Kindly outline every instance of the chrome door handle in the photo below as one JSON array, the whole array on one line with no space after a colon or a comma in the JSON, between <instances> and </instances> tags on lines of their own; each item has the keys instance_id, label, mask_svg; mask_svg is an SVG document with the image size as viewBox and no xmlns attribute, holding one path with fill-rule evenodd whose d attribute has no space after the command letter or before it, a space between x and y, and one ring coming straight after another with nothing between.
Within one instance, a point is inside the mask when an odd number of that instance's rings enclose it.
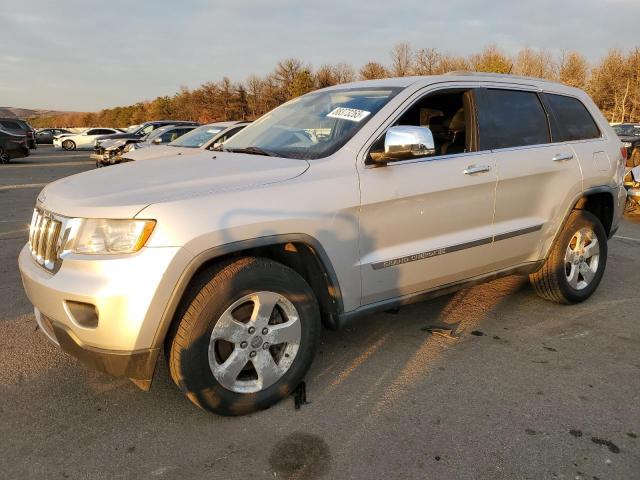
<instances>
[{"instance_id":1,"label":"chrome door handle","mask_svg":"<svg viewBox=\"0 0 640 480\"><path fill-rule=\"evenodd\" d=\"M491 166L489 165L470 165L462 172L467 175L472 175L474 174L487 172L491 170Z\"/></svg>"},{"instance_id":2,"label":"chrome door handle","mask_svg":"<svg viewBox=\"0 0 640 480\"><path fill-rule=\"evenodd\" d=\"M561 161L567 161L573 159L574 155L570 153L557 153L552 159L552 161L556 162Z\"/></svg>"}]
</instances>

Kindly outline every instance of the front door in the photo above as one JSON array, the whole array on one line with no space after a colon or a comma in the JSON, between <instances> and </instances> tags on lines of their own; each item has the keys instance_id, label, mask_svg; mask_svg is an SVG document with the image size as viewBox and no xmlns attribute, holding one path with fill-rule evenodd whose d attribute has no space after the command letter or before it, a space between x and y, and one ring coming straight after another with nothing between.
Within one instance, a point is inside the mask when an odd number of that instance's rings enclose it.
<instances>
[{"instance_id":1,"label":"front door","mask_svg":"<svg viewBox=\"0 0 640 480\"><path fill-rule=\"evenodd\" d=\"M429 126L434 136L436 152L433 156L390 163L379 168L359 163L361 195L360 262L364 305L419 292L485 273L492 252L494 198L497 179L495 165L490 152L477 151L475 129L474 100L473 91L466 89L439 90L420 97L394 121L394 125Z\"/></svg>"}]
</instances>

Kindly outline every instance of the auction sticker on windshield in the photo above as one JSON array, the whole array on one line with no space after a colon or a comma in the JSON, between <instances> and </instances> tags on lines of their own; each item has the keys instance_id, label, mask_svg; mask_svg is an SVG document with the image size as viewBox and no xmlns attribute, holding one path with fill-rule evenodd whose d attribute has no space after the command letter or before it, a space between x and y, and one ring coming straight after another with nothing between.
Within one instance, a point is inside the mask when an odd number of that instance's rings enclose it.
<instances>
[{"instance_id":1,"label":"auction sticker on windshield","mask_svg":"<svg viewBox=\"0 0 640 480\"><path fill-rule=\"evenodd\" d=\"M372 112L362 110L342 107L338 107L326 115L327 117L359 122L368 116Z\"/></svg>"}]
</instances>

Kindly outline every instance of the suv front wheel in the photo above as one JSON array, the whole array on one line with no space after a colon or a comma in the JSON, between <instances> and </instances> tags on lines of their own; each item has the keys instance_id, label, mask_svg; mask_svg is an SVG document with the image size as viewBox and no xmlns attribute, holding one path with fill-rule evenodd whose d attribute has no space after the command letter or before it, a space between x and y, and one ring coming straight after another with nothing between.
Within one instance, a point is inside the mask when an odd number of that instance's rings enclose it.
<instances>
[{"instance_id":1,"label":"suv front wheel","mask_svg":"<svg viewBox=\"0 0 640 480\"><path fill-rule=\"evenodd\" d=\"M591 296L599 284L604 273L607 259L607 235L599 219L589 212L575 209L570 215L564 227L552 248L549 256L541 269L530 275L530 281L538 295L545 299L564 304L572 304L582 302Z\"/></svg>"},{"instance_id":2,"label":"suv front wheel","mask_svg":"<svg viewBox=\"0 0 640 480\"><path fill-rule=\"evenodd\" d=\"M269 259L248 257L226 264L200 276L185 295L177 326L167 346L171 377L192 402L204 409L225 415L240 415L267 408L290 394L300 382L311 364L317 346L321 323L318 305L312 290L302 277L292 269Z\"/></svg>"}]
</instances>

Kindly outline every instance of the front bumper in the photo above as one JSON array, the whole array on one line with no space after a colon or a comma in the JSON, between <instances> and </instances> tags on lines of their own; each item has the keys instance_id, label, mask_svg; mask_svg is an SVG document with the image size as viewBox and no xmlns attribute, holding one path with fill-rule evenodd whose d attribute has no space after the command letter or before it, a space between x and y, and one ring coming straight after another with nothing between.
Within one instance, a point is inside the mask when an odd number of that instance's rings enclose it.
<instances>
[{"instance_id":1,"label":"front bumper","mask_svg":"<svg viewBox=\"0 0 640 480\"><path fill-rule=\"evenodd\" d=\"M38 309L34 308L35 317L38 325L52 343L56 345L66 353L80 360L84 365L112 376L129 378L139 387L144 390L149 390L160 348L152 348L134 352L121 352L99 349L84 345L70 329L42 314Z\"/></svg>"},{"instance_id":2,"label":"front bumper","mask_svg":"<svg viewBox=\"0 0 640 480\"><path fill-rule=\"evenodd\" d=\"M73 255L65 258L59 270L53 274L36 264L27 244L19 254L19 266L26 294L36 310L36 318L46 335L63 350L90 366L113 375L131 378L140 386L140 382L150 381L161 342L157 337L164 311L177 280L184 267L187 255L178 247L144 248L136 254L110 257L104 256ZM90 319L78 315L77 304L93 306L94 318Z\"/></svg>"}]
</instances>

